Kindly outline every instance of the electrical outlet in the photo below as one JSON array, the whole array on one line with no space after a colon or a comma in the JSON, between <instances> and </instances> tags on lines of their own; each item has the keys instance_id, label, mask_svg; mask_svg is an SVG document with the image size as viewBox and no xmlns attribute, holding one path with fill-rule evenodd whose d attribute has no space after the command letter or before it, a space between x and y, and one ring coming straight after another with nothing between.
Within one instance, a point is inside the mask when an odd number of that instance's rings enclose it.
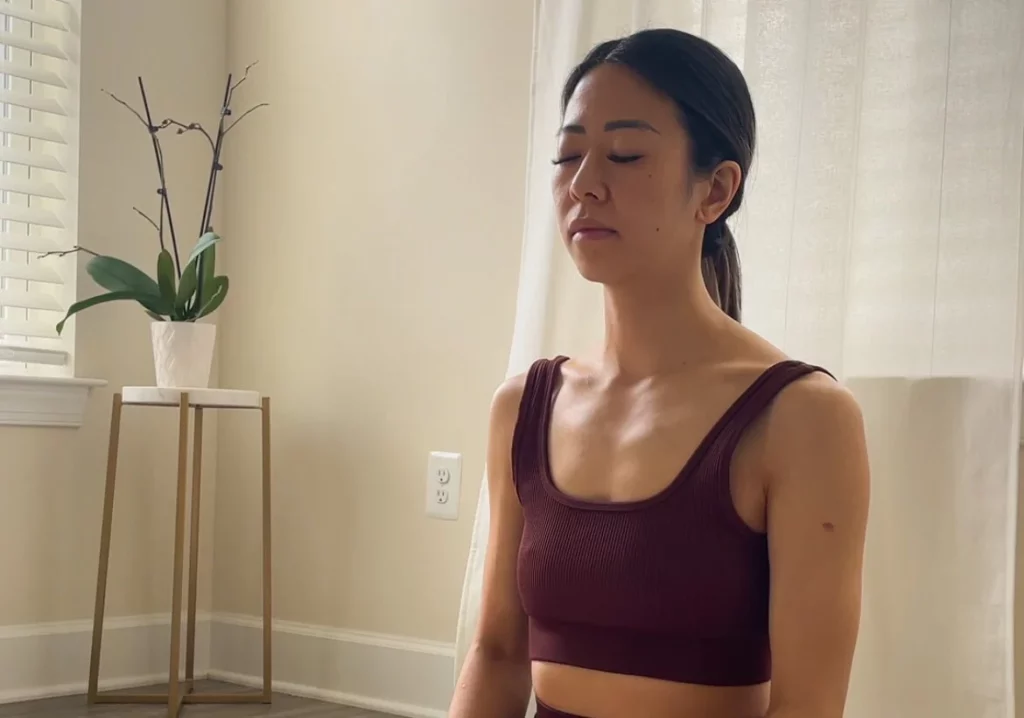
<instances>
[{"instance_id":1,"label":"electrical outlet","mask_svg":"<svg viewBox=\"0 0 1024 718\"><path fill-rule=\"evenodd\" d=\"M458 518L461 477L461 454L446 452L432 452L428 457L426 503L426 514L431 517L449 520L454 520Z\"/></svg>"}]
</instances>

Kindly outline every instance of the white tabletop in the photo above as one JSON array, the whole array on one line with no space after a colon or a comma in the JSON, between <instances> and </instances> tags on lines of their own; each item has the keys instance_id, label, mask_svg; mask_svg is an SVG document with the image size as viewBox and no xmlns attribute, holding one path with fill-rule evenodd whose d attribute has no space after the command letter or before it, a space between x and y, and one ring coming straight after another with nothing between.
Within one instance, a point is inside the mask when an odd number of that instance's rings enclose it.
<instances>
[{"instance_id":1,"label":"white tabletop","mask_svg":"<svg viewBox=\"0 0 1024 718\"><path fill-rule=\"evenodd\" d=\"M188 393L190 406L197 407L235 409L257 409L261 407L261 393L256 391L208 388L169 388L150 386L127 386L122 388L122 404L157 406L179 406L182 393Z\"/></svg>"}]
</instances>

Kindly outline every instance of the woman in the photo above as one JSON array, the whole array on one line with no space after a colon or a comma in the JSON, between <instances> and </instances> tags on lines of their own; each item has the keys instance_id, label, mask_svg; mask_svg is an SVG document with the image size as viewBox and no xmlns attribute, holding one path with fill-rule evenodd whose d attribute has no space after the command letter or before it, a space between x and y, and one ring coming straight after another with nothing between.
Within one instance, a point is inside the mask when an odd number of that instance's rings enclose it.
<instances>
[{"instance_id":1,"label":"woman","mask_svg":"<svg viewBox=\"0 0 1024 718\"><path fill-rule=\"evenodd\" d=\"M491 527L479 628L450 708L452 718L522 718L533 685L540 717L640 718L840 718L843 710L858 626L862 559L868 501L868 471L862 421L856 402L824 371L792 360L739 324L740 294L737 248L725 220L739 208L754 149L755 120L751 99L739 69L710 43L679 31L648 30L596 46L567 79L553 189L561 237L583 277L604 286L606 337L603 353L595 359L543 360L499 389L493 401L488 451Z\"/></svg>"}]
</instances>

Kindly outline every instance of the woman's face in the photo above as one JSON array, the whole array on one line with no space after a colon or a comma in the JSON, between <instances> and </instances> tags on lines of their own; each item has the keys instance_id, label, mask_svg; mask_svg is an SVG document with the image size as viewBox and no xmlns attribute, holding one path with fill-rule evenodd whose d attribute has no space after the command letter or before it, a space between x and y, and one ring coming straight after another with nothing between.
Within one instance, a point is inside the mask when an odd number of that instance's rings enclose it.
<instances>
[{"instance_id":1,"label":"woman's face","mask_svg":"<svg viewBox=\"0 0 1024 718\"><path fill-rule=\"evenodd\" d=\"M689 178L690 157L688 137L678 118L676 106L624 67L605 63L587 74L577 87L567 107L559 139L552 186L560 232L579 271L586 279L606 284L680 277L698 258L704 224L696 219L707 191L696 191Z\"/></svg>"}]
</instances>

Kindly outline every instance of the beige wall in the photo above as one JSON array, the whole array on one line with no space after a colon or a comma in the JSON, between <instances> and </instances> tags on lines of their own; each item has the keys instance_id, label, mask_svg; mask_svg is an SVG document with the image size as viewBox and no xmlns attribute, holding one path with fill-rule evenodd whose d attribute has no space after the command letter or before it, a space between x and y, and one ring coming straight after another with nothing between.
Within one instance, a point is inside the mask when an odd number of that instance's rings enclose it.
<instances>
[{"instance_id":1,"label":"beige wall","mask_svg":"<svg viewBox=\"0 0 1024 718\"><path fill-rule=\"evenodd\" d=\"M85 0L83 15L80 190L80 243L148 266L155 265L156 236L131 212L131 206L155 207L155 172L151 146L143 126L99 90L104 87L136 103L138 73L146 80L155 114L210 121L216 117L225 65L226 4L221 0ZM152 370L146 317L132 305L111 305L80 315L77 334L78 375L108 380L108 388L94 392L83 428L76 430L0 427L0 452L4 465L0 506L0 626L88 618L92 612L111 390L126 384L152 383ZM137 615L169 610L173 505L174 418L138 408L125 416L108 603L110 615ZM203 147L196 137L168 137L166 155L179 226L195 233L205 180ZM78 281L81 296L97 290L82 270ZM210 584L208 564L204 571L208 605Z\"/></svg>"},{"instance_id":2,"label":"beige wall","mask_svg":"<svg viewBox=\"0 0 1024 718\"><path fill-rule=\"evenodd\" d=\"M1015 664L1017 707L1017 716L1024 716L1024 449L1019 454L1018 469L1019 473L1017 514L1018 516L1017 529L1015 616Z\"/></svg>"},{"instance_id":3,"label":"beige wall","mask_svg":"<svg viewBox=\"0 0 1024 718\"><path fill-rule=\"evenodd\" d=\"M489 398L504 372L513 317L523 211L532 3L447 0L368 2L240 0L229 2L229 57L231 68L260 60L239 106L267 100L272 106L247 120L227 158L225 253L233 288L222 315L222 376L233 385L262 389L274 399L275 614L279 619L452 641L482 463ZM255 418L224 419L218 464L215 609L255 615L259 610L258 469ZM465 454L461 516L456 523L431 520L424 515L426 457L431 449Z\"/></svg>"}]
</instances>

